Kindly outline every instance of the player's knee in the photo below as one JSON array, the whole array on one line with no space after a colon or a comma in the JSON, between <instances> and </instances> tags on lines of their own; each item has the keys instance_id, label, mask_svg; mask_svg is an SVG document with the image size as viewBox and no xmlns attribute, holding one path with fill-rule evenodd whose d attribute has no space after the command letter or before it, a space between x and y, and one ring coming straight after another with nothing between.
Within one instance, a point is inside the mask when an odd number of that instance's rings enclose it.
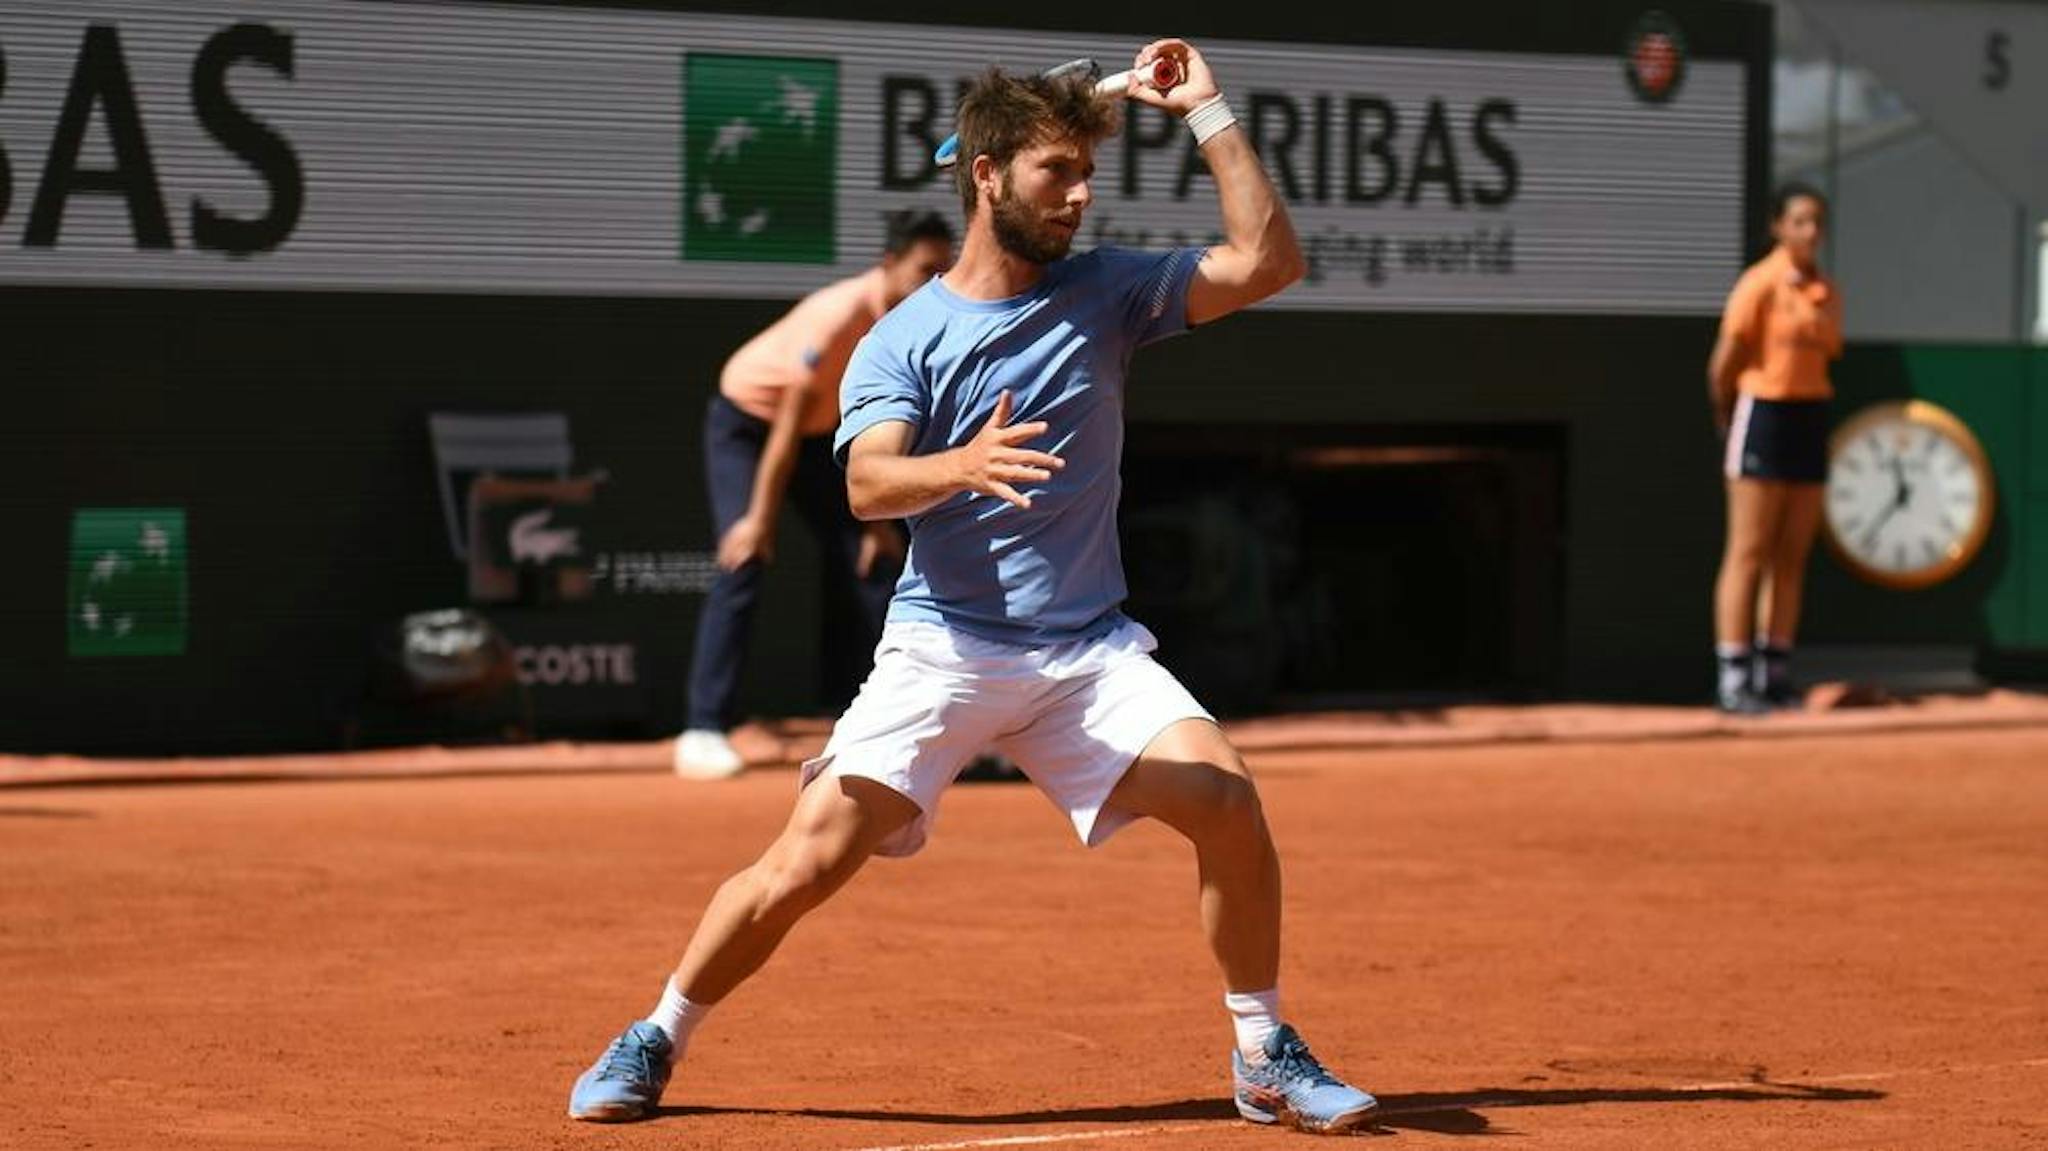
<instances>
[{"instance_id":1,"label":"player's knee","mask_svg":"<svg viewBox=\"0 0 2048 1151\"><path fill-rule=\"evenodd\" d=\"M823 902L826 892L824 872L820 869L792 862L761 866L756 876L757 918L770 921L789 921L800 917Z\"/></svg>"},{"instance_id":2,"label":"player's knee","mask_svg":"<svg viewBox=\"0 0 2048 1151\"><path fill-rule=\"evenodd\" d=\"M763 918L790 919L800 917L825 901L850 876L852 864L817 845L799 845L790 850L780 851L756 865L756 881L760 911Z\"/></svg>"},{"instance_id":3,"label":"player's knee","mask_svg":"<svg viewBox=\"0 0 2048 1151\"><path fill-rule=\"evenodd\" d=\"M1247 776L1215 767L1204 776L1200 803L1202 830L1210 836L1234 839L1253 839L1264 835L1263 809L1256 787Z\"/></svg>"}]
</instances>

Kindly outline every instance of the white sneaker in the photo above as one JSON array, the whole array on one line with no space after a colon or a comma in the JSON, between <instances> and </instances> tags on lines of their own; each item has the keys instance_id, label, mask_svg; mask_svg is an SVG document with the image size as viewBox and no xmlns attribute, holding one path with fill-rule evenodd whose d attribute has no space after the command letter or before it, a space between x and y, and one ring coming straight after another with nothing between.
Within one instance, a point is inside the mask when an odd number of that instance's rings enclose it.
<instances>
[{"instance_id":1,"label":"white sneaker","mask_svg":"<svg viewBox=\"0 0 2048 1151\"><path fill-rule=\"evenodd\" d=\"M673 757L673 770L679 777L695 780L709 780L729 778L743 771L746 765L722 732L706 729L692 729L684 732L675 742Z\"/></svg>"}]
</instances>

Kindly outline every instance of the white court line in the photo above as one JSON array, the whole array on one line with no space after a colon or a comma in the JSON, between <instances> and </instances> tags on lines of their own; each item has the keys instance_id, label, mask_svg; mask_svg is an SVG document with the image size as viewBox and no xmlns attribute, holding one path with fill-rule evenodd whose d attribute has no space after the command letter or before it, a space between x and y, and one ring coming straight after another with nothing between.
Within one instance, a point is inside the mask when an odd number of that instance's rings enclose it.
<instances>
[{"instance_id":1,"label":"white court line","mask_svg":"<svg viewBox=\"0 0 2048 1151\"><path fill-rule=\"evenodd\" d=\"M1026 1147L1205 1131L1222 1122L1237 1123L1235 1119L1159 1126L998 1137L947 1142L890 1145L859 1148L852 1151L971 1151L982 1148ZM1798 1081L1742 1080L1642 1088L1675 1092L1706 1092L1767 1087L1792 1088L1814 1084L1880 1081L1912 1077L2048 1067L2048 1057L2005 1063L1898 1069L1890 1071L1801 1077ZM1506 1094L1495 1096L1473 1096L1454 1102L1417 1107L1383 1108L1378 1114L1386 1118L1515 1105L1518 1096ZM1786 1095L1787 1101L1799 1101L1798 1095Z\"/></svg>"},{"instance_id":2,"label":"white court line","mask_svg":"<svg viewBox=\"0 0 2048 1151\"><path fill-rule=\"evenodd\" d=\"M1102 1140L1160 1134L1185 1133L1208 1129L1214 1126L1212 1122L1203 1124L1187 1124L1138 1128L1123 1128L1093 1131L1014 1136L952 1142L881 1146L861 1148L856 1151L965 1151L969 1149L1043 1145L1090 1140Z\"/></svg>"}]
</instances>

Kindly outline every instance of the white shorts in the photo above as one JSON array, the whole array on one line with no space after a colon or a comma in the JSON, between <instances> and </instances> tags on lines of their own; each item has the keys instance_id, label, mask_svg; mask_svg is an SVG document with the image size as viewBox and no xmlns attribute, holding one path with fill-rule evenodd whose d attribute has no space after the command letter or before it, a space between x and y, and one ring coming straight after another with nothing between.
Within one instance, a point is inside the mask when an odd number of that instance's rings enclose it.
<instances>
[{"instance_id":1,"label":"white shorts","mask_svg":"<svg viewBox=\"0 0 2048 1151\"><path fill-rule=\"evenodd\" d=\"M879 855L906 856L924 846L942 794L974 756L993 749L1016 763L1051 802L1067 814L1084 844L1095 847L1136 816L1103 808L1122 775L1156 736L1179 720L1213 718L1171 674L1149 657L1157 642L1145 627L1127 620L1101 638L1034 649L973 637L940 624L894 621L886 625L871 674L835 728L822 755L803 764L800 787L823 775L850 776L879 782L915 802L922 814L878 847Z\"/></svg>"}]
</instances>

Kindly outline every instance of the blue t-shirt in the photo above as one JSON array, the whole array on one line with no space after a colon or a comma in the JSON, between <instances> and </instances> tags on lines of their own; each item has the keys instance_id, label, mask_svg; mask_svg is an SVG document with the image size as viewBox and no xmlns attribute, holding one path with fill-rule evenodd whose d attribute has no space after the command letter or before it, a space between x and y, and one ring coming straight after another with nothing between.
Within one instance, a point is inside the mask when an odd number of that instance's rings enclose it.
<instances>
[{"instance_id":1,"label":"blue t-shirt","mask_svg":"<svg viewBox=\"0 0 2048 1151\"><path fill-rule=\"evenodd\" d=\"M1095 637L1116 623L1126 590L1117 532L1125 375L1136 348L1186 330L1186 295L1202 249L1145 252L1101 247L1050 265L1040 282L1024 294L993 302L962 299L936 278L885 315L859 343L843 376L835 450L843 466L852 440L875 424L899 420L915 428L909 455L930 454L964 445L988 422L1001 391L1013 397L1012 423L1047 421L1048 432L1023 447L1061 456L1066 466L1041 485L1015 485L1033 501L1028 510L980 493L961 492L909 520L912 543L887 618L943 623L984 638L1034 646Z\"/></svg>"}]
</instances>

